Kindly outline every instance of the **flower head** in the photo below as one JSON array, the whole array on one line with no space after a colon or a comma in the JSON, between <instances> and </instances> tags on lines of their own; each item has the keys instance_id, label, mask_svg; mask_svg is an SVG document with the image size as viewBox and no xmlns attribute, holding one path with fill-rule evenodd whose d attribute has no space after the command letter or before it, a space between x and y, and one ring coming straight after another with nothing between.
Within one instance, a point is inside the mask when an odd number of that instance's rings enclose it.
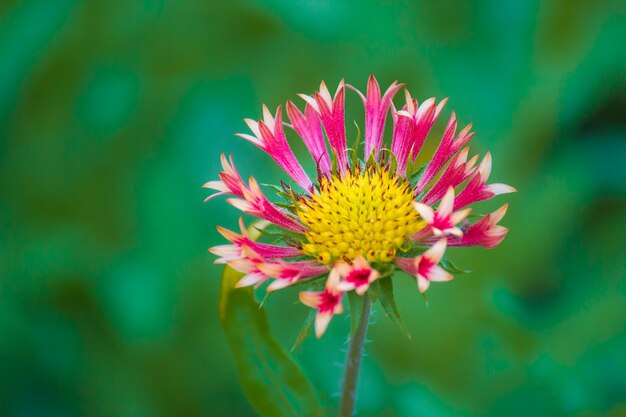
<instances>
[{"instance_id":1,"label":"flower head","mask_svg":"<svg viewBox=\"0 0 626 417\"><path fill-rule=\"evenodd\" d=\"M324 333L333 315L343 313L342 296L351 290L362 296L380 279L389 279L396 268L414 276L421 292L426 291L431 282L449 281L453 277L440 264L447 246L482 246L490 248L500 244L508 230L499 225L507 206L483 217L472 224L467 220L471 204L516 190L504 184L487 184L491 169L491 154L487 154L477 167L478 155L468 159L470 148L464 147L474 135L469 125L457 132L456 114L451 114L435 152L421 170L417 169L416 162L430 131L442 112L447 100L429 99L420 104L405 90L403 105L396 107L393 100L403 85L393 82L382 95L378 82L372 75L368 81L366 95L342 81L332 95L323 81L318 91L311 95L299 94L304 101L304 111L291 101L286 102L287 123L280 105L273 114L264 105L262 120L245 120L251 132L238 135L265 151L288 175L296 188L284 181L272 203L254 178L243 181L232 158L220 157L223 169L218 180L206 183L203 187L218 191L206 200L222 195L232 195L227 201L246 214L268 221L272 226L273 242L256 242L247 232L244 222L240 218L240 234L218 226L218 230L230 243L212 248L211 252L218 256L217 263L225 263L245 274L237 286L260 285L270 280L267 291L274 291L301 282L314 286L325 280L322 290L300 292L300 301L317 310L315 327L318 338ZM347 146L344 108L346 88L354 90L363 101L365 116L364 153ZM301 138L316 165L316 176L307 174L291 149L285 127ZM393 123L389 145L384 140L385 125L389 114Z\"/></svg>"}]
</instances>

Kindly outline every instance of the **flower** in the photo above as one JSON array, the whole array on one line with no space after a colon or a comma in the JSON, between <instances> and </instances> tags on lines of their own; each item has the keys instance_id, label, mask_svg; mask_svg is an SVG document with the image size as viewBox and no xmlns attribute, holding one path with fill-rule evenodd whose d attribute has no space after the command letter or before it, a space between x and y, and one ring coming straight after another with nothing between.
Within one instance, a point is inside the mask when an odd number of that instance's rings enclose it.
<instances>
[{"instance_id":1,"label":"flower","mask_svg":"<svg viewBox=\"0 0 626 417\"><path fill-rule=\"evenodd\" d=\"M323 291L304 291L299 293L299 298L302 303L318 310L315 321L315 332L317 337L321 337L328 325L334 314L339 314L343 312L343 306L341 302L344 292L339 289L340 280L338 271L334 268L330 273Z\"/></svg>"},{"instance_id":2,"label":"flower","mask_svg":"<svg viewBox=\"0 0 626 417\"><path fill-rule=\"evenodd\" d=\"M370 267L369 263L361 255L357 255L351 265L346 263L340 262L335 266L334 271L338 272L341 277L343 277L343 281L338 283L337 288L345 292L353 290L359 295L363 295L368 289L370 284L380 277L380 273L376 270Z\"/></svg>"},{"instance_id":3,"label":"flower","mask_svg":"<svg viewBox=\"0 0 626 417\"><path fill-rule=\"evenodd\" d=\"M271 227L263 233L274 238L273 242L258 242L251 238L242 218L239 222L241 234L218 226L218 230L230 243L209 249L218 257L215 263L225 263L245 275L236 286L258 286L268 281L267 291L272 291L300 283L319 288L315 291L302 291L299 298L302 303L317 310L315 327L318 338L324 333L333 315L343 313L342 296L351 290L362 296L381 279L389 279L397 268L415 277L420 292L426 292L431 282L449 281L453 276L440 265L447 247L470 246L496 247L509 231L498 224L506 212L507 205L471 223L467 218L471 204L516 190L504 184L487 184L491 169L491 156L488 152L477 167L478 154L468 160L469 148L465 146L474 135L469 125L457 132L456 114L451 114L435 152L421 169L416 166L429 134L448 100L429 99L420 104L405 90L404 104L396 109L393 99L404 84L392 83L383 94L377 80L370 75L365 96L356 88L341 81L333 96L323 81L318 91L311 95L299 94L304 101L303 111L291 101L286 102L287 122L283 120L282 105L273 114L264 105L262 120L244 119L251 132L238 135L266 152L292 180L276 190L272 203L254 178L244 181L236 168L232 157L221 156L223 171L219 173L219 180L207 182L203 187L216 191L205 200L222 195L231 195L226 201L244 213L268 221ZM365 116L364 150L362 154L347 145L344 108L346 88L355 91L362 100ZM316 176L310 177L294 154L287 139L286 128L294 132L306 146L316 167ZM384 142L385 124L390 113L392 122L390 148Z\"/></svg>"},{"instance_id":4,"label":"flower","mask_svg":"<svg viewBox=\"0 0 626 417\"><path fill-rule=\"evenodd\" d=\"M415 276L417 280L419 290L423 293L427 290L431 282L443 282L451 280L453 277L441 267L438 264L442 258L445 251L447 241L445 238L438 241L429 249L421 255L411 258L398 257L396 263L401 269Z\"/></svg>"},{"instance_id":5,"label":"flower","mask_svg":"<svg viewBox=\"0 0 626 417\"><path fill-rule=\"evenodd\" d=\"M460 228L455 226L464 219L465 219L471 210L471 208L464 209L453 213L452 211L454 203L454 188L450 187L440 202L437 210L435 211L429 206L423 203L419 202L414 203L416 209L420 215L428 225L430 227L422 229L421 235L426 235L430 233L435 236L440 236L448 234L454 235L458 237L462 237L463 233ZM418 239L419 235L414 235L413 238Z\"/></svg>"}]
</instances>

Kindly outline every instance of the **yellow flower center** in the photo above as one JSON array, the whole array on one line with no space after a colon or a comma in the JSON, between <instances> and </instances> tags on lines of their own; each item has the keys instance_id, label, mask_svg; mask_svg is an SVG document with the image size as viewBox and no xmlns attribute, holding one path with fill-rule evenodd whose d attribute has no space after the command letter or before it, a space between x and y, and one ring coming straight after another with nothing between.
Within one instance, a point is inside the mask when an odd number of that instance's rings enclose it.
<instances>
[{"instance_id":1,"label":"yellow flower center","mask_svg":"<svg viewBox=\"0 0 626 417\"><path fill-rule=\"evenodd\" d=\"M407 240L409 236L421 229L424 225L413 205L414 197L410 184L402 178L392 174L386 169L378 167L369 167L364 171L348 172L341 177L336 175L322 179L318 191L301 201L297 211L299 218L309 229L305 234L307 241L302 244L304 254L317 258L322 264L328 264L340 259L353 260L359 253L371 262L390 262L396 257L396 252Z\"/></svg>"}]
</instances>

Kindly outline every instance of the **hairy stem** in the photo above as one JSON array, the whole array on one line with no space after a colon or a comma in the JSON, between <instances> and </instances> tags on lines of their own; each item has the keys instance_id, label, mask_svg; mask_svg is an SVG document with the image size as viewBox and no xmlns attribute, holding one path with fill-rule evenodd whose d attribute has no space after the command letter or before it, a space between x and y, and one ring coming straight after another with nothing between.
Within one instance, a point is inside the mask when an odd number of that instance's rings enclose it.
<instances>
[{"instance_id":1,"label":"hairy stem","mask_svg":"<svg viewBox=\"0 0 626 417\"><path fill-rule=\"evenodd\" d=\"M363 296L363 307L359 325L351 339L349 349L346 358L343 384L339 412L339 417L352 417L354 409L358 376L361 362L365 338L370 316L371 308L371 300L368 293Z\"/></svg>"}]
</instances>

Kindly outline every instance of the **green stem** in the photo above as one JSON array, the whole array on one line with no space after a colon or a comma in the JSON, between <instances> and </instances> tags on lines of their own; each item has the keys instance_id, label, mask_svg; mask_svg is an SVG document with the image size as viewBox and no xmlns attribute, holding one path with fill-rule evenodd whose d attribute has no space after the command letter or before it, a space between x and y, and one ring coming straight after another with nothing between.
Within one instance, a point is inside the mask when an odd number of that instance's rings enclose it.
<instances>
[{"instance_id":1,"label":"green stem","mask_svg":"<svg viewBox=\"0 0 626 417\"><path fill-rule=\"evenodd\" d=\"M364 343L371 310L371 301L369 294L365 293L363 300L363 307L359 325L351 339L349 349L346 357L344 378L339 411L339 417L352 417L354 409L358 376L362 357Z\"/></svg>"}]
</instances>

